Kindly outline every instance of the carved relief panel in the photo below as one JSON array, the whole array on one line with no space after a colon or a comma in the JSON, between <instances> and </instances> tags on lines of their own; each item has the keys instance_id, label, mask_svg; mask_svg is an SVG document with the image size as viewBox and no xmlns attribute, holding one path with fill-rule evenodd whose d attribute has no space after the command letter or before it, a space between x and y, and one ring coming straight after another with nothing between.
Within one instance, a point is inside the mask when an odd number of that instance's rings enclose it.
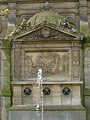
<instances>
[{"instance_id":1,"label":"carved relief panel","mask_svg":"<svg viewBox=\"0 0 90 120\"><path fill-rule=\"evenodd\" d=\"M48 39L52 39L50 40L55 39L59 39L64 40L67 39L68 40L77 39L73 36L71 36L62 32L60 32L57 30L51 29L47 27L43 27L45 28L40 29L30 33L30 34L27 35L23 37L25 39L34 41L32 40L34 39L35 40L42 39L40 40L45 40L45 38ZM54 27L56 27L55 25ZM72 32L71 31L71 33L72 33Z\"/></svg>"},{"instance_id":2,"label":"carved relief panel","mask_svg":"<svg viewBox=\"0 0 90 120\"><path fill-rule=\"evenodd\" d=\"M72 55L73 59L73 64L72 62L73 66L73 76L74 78L78 78L79 76L79 66L78 68L79 64L79 59L78 54L79 54L77 50L73 50L73 57Z\"/></svg>"},{"instance_id":3,"label":"carved relief panel","mask_svg":"<svg viewBox=\"0 0 90 120\"><path fill-rule=\"evenodd\" d=\"M33 53L27 52L25 54L24 60L25 64L24 62L25 66L25 76L30 78L35 77L37 77L37 72L40 67L43 71L43 77L56 77L65 76L63 75L67 76L69 71L69 57L68 52L64 52L64 51L62 52L40 52L36 53L38 52Z\"/></svg>"},{"instance_id":4,"label":"carved relief panel","mask_svg":"<svg viewBox=\"0 0 90 120\"><path fill-rule=\"evenodd\" d=\"M80 50L78 45L76 44L77 45L73 44L72 53L72 72L73 80L77 80L80 79Z\"/></svg>"},{"instance_id":5,"label":"carved relief panel","mask_svg":"<svg viewBox=\"0 0 90 120\"><path fill-rule=\"evenodd\" d=\"M69 81L80 80L80 51L79 46L72 46L72 43L66 44L65 43L61 44L52 44L52 48L51 45L51 43L49 44L44 45L39 43L31 44L25 44L21 45L21 44L14 45L14 53L13 60L14 68L13 66L14 72L13 70L14 75L14 79L17 80L35 80L37 79L37 75L38 69L40 69L41 68L43 72L43 79L51 81Z\"/></svg>"},{"instance_id":6,"label":"carved relief panel","mask_svg":"<svg viewBox=\"0 0 90 120\"><path fill-rule=\"evenodd\" d=\"M16 58L12 61L14 61L14 78L18 80L27 80L32 79L32 78L36 80L37 78L37 73L39 68L41 68L43 72L43 79L48 80L48 79L52 81L65 81L80 80L80 63L79 59L80 53L79 55L80 49L77 47L73 47L71 48L69 47L65 49L66 48L59 48L59 50L56 49L58 48L53 48L53 51L52 48L48 48L44 50L43 51L38 48L38 51L36 48L33 48L33 50L27 47L25 50L23 47L20 43L19 45L13 46L17 48L15 49L14 50L14 58ZM30 45L32 46L34 47L34 45ZM48 49L50 50L47 50Z\"/></svg>"}]
</instances>

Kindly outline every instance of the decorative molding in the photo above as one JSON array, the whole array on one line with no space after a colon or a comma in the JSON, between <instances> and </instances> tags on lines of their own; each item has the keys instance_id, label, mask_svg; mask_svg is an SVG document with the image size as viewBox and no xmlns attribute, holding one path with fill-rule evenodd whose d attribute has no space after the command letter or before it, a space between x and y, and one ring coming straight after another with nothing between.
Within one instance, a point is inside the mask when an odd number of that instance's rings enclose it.
<instances>
[{"instance_id":1,"label":"decorative molding","mask_svg":"<svg viewBox=\"0 0 90 120\"><path fill-rule=\"evenodd\" d=\"M45 40L51 39L51 41L54 37L54 39L63 40L71 40L75 39L73 40L77 39L77 36L70 34L66 33L68 32L63 32L62 30L60 31L56 29L45 26L46 27L39 28L41 29L36 29L36 30L28 34L22 36L22 35L16 38L16 39L19 38L17 39L22 38L24 41L24 39L27 40L37 40L41 39L41 40L45 39L43 40L47 39Z\"/></svg>"},{"instance_id":2,"label":"decorative molding","mask_svg":"<svg viewBox=\"0 0 90 120\"><path fill-rule=\"evenodd\" d=\"M20 47L19 49L15 49L14 52L14 64L13 68L14 66L14 72L13 70L14 74L14 78L18 80L20 79L21 75L21 52Z\"/></svg>"},{"instance_id":3,"label":"decorative molding","mask_svg":"<svg viewBox=\"0 0 90 120\"><path fill-rule=\"evenodd\" d=\"M32 38L33 35L33 38L42 38L40 37L45 38L55 38L59 39L57 38L65 39L69 39L71 36L71 39L80 39L82 36L80 32L79 32L75 29L75 25L72 21L68 20L68 18L66 17L62 19L61 18L58 22L57 20L57 24L49 23L47 19L44 21L42 22L44 23L35 24L37 25L32 26L32 23L28 20L24 19L19 25L17 25L13 32L12 32L10 36L14 36L12 37L18 39L24 37L24 36L28 36L28 34L32 35L28 37L31 38ZM62 36L61 33L65 35ZM54 29L54 33L53 31ZM58 36L57 34L58 32Z\"/></svg>"},{"instance_id":4,"label":"decorative molding","mask_svg":"<svg viewBox=\"0 0 90 120\"><path fill-rule=\"evenodd\" d=\"M75 79L78 79L80 74L79 65L79 50L74 49L76 50L74 50L73 48L72 57L72 64L73 72L72 70L73 74L73 78Z\"/></svg>"}]
</instances>

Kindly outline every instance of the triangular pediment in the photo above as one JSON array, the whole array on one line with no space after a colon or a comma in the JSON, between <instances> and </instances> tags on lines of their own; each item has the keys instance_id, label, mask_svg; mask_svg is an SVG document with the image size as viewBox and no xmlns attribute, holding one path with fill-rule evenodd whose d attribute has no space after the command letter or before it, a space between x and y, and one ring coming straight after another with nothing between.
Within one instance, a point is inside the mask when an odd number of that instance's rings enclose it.
<instances>
[{"instance_id":1,"label":"triangular pediment","mask_svg":"<svg viewBox=\"0 0 90 120\"><path fill-rule=\"evenodd\" d=\"M13 40L18 40L16 39L20 40L18 39L22 40L26 40L24 41L29 40L31 41L36 40L56 40L54 39L61 40L80 40L81 39L80 36L81 38L80 34L77 34L79 33L75 31L73 32L72 30L68 29L61 28L56 26L52 24L44 24L36 26L32 29L31 28L27 30L21 31L20 34L17 34L15 35Z\"/></svg>"}]
</instances>

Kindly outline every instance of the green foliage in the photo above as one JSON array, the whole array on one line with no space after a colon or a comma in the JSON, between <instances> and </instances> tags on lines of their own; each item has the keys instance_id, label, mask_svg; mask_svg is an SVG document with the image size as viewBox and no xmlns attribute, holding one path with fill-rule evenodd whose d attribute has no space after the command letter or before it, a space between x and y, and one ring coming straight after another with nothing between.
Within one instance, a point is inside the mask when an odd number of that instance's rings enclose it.
<instances>
[{"instance_id":1,"label":"green foliage","mask_svg":"<svg viewBox=\"0 0 90 120\"><path fill-rule=\"evenodd\" d=\"M84 36L83 43L83 48L86 49L88 47L90 47L90 36Z\"/></svg>"},{"instance_id":2,"label":"green foliage","mask_svg":"<svg viewBox=\"0 0 90 120\"><path fill-rule=\"evenodd\" d=\"M90 42L90 36L89 35L87 36L84 37L84 42Z\"/></svg>"},{"instance_id":3,"label":"green foliage","mask_svg":"<svg viewBox=\"0 0 90 120\"><path fill-rule=\"evenodd\" d=\"M88 25L86 24L82 24L80 30L83 34L84 33L85 36L89 36L89 32Z\"/></svg>"}]
</instances>

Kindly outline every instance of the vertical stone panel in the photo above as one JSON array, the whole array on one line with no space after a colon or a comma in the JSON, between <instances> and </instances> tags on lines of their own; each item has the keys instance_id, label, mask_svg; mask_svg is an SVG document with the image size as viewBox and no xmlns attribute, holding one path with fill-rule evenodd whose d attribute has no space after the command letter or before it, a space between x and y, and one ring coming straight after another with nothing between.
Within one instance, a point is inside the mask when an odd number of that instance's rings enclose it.
<instances>
[{"instance_id":1,"label":"vertical stone panel","mask_svg":"<svg viewBox=\"0 0 90 120\"><path fill-rule=\"evenodd\" d=\"M84 54L84 73L85 77L84 75L85 81L85 88L90 88L90 48L89 47L85 49Z\"/></svg>"},{"instance_id":2,"label":"vertical stone panel","mask_svg":"<svg viewBox=\"0 0 90 120\"><path fill-rule=\"evenodd\" d=\"M61 96L60 85L53 85L52 92L52 105L61 105Z\"/></svg>"},{"instance_id":3,"label":"vertical stone panel","mask_svg":"<svg viewBox=\"0 0 90 120\"><path fill-rule=\"evenodd\" d=\"M89 34L90 32L90 13L88 15L88 20L89 30ZM90 11L90 9L88 10Z\"/></svg>"},{"instance_id":4,"label":"vertical stone panel","mask_svg":"<svg viewBox=\"0 0 90 120\"><path fill-rule=\"evenodd\" d=\"M71 105L72 103L72 87L69 85L62 85L61 88L61 94L62 92L61 98L61 104L64 105ZM62 90L66 87L68 87L70 90L70 94L68 95L64 95L62 91L64 91Z\"/></svg>"},{"instance_id":5,"label":"vertical stone panel","mask_svg":"<svg viewBox=\"0 0 90 120\"><path fill-rule=\"evenodd\" d=\"M86 96L85 99L85 105L87 112L87 120L90 120L90 96Z\"/></svg>"},{"instance_id":6,"label":"vertical stone panel","mask_svg":"<svg viewBox=\"0 0 90 120\"><path fill-rule=\"evenodd\" d=\"M13 49L14 51L14 56L13 61L14 61L13 65L14 71L13 70L14 78L14 79L19 80L21 80L21 51L22 53L21 49L21 45L19 44L20 45L16 44L18 45L14 45Z\"/></svg>"},{"instance_id":7,"label":"vertical stone panel","mask_svg":"<svg viewBox=\"0 0 90 120\"><path fill-rule=\"evenodd\" d=\"M52 103L52 96L53 92L52 85L45 85L44 84L43 89L47 87L47 89L48 87L51 91L50 95L43 95L43 99L44 105L51 105Z\"/></svg>"},{"instance_id":8,"label":"vertical stone panel","mask_svg":"<svg viewBox=\"0 0 90 120\"><path fill-rule=\"evenodd\" d=\"M84 74L85 86L85 90L87 91L84 92L85 98L85 107L87 111L87 115L86 113L87 116L87 120L90 120L90 49L89 44L88 42L86 47L85 45L84 54ZM87 97L87 95L88 95L88 96Z\"/></svg>"},{"instance_id":9,"label":"vertical stone panel","mask_svg":"<svg viewBox=\"0 0 90 120\"><path fill-rule=\"evenodd\" d=\"M13 91L14 95L13 93L13 105L21 105L22 103L22 94L21 96L22 91L21 90L21 86L20 85L16 85L15 87L14 85Z\"/></svg>"},{"instance_id":10,"label":"vertical stone panel","mask_svg":"<svg viewBox=\"0 0 90 120\"><path fill-rule=\"evenodd\" d=\"M34 94L33 90L32 85L23 85L22 88L22 104L24 105L29 104L33 104L33 94ZM31 94L29 95L25 95L24 90L26 89L24 88L29 88L31 90Z\"/></svg>"},{"instance_id":11,"label":"vertical stone panel","mask_svg":"<svg viewBox=\"0 0 90 120\"><path fill-rule=\"evenodd\" d=\"M81 103L80 90L80 86L73 86L72 91L72 105L80 105Z\"/></svg>"},{"instance_id":12,"label":"vertical stone panel","mask_svg":"<svg viewBox=\"0 0 90 120\"><path fill-rule=\"evenodd\" d=\"M41 104L41 91L38 85L36 84L37 85L33 85L33 104L38 105L36 104Z\"/></svg>"},{"instance_id":13,"label":"vertical stone panel","mask_svg":"<svg viewBox=\"0 0 90 120\"><path fill-rule=\"evenodd\" d=\"M80 53L79 52L79 47L78 49L79 45L80 44L74 43L73 43L72 47L73 45L72 52L72 74L73 80L80 80L80 64L79 57Z\"/></svg>"},{"instance_id":14,"label":"vertical stone panel","mask_svg":"<svg viewBox=\"0 0 90 120\"><path fill-rule=\"evenodd\" d=\"M90 34L89 33L88 19L87 14L88 14L87 11L87 3L88 5L87 0L79 0L79 8L80 22L80 31L84 33L86 35Z\"/></svg>"}]
</instances>

